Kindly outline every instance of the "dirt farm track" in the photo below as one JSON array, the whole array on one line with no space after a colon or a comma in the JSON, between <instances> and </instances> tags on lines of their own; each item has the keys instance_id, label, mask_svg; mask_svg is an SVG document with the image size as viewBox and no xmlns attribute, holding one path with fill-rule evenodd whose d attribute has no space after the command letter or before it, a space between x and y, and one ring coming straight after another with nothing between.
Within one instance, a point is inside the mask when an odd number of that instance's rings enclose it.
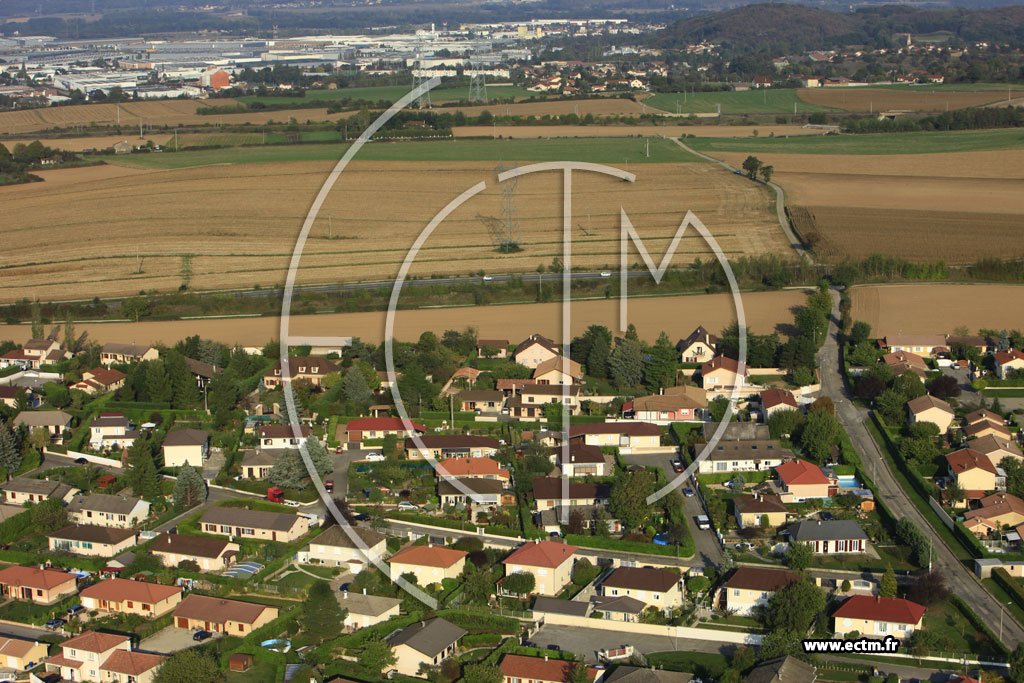
<instances>
[{"instance_id":1,"label":"dirt farm track","mask_svg":"<svg viewBox=\"0 0 1024 683\"><path fill-rule=\"evenodd\" d=\"M415 340L424 331L429 330L441 335L445 330L475 327L480 337L518 339L533 331L557 340L561 334L561 303L546 303L407 310L396 312L395 337L402 340ZM179 339L195 334L231 345L260 346L278 337L281 320L277 317L248 317L244 318L125 323L80 323L75 327L80 331L88 331L90 339L100 342L127 341L150 344L160 342L172 344ZM636 298L629 301L629 321L635 324L641 337L651 343L663 329L673 339L684 338L699 324L716 333L736 318L732 297L726 294ZM291 335L358 337L367 342L380 343L383 339L385 312L291 316ZM754 333L769 333L779 324L792 321L792 308L804 302L805 294L797 290L745 293L742 297L747 323ZM618 300L576 301L572 306L572 328L574 336L582 333L591 323L614 327L618 320ZM0 325L0 339L10 339L20 343L29 339L29 325Z\"/></svg>"},{"instance_id":2,"label":"dirt farm track","mask_svg":"<svg viewBox=\"0 0 1024 683\"><path fill-rule=\"evenodd\" d=\"M964 325L974 332L981 328L996 329L1020 329L1024 324L1020 312L1024 310L1024 286L985 284L909 284L859 286L852 289L852 318L870 323L873 336L879 337L889 334L932 334L951 333L954 327Z\"/></svg>"}]
</instances>

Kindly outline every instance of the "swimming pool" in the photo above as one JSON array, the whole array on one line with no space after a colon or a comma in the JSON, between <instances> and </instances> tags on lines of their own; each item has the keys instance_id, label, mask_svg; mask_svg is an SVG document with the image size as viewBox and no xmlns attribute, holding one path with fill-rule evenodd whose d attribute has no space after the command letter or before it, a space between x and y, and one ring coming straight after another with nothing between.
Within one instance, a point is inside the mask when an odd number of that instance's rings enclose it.
<instances>
[{"instance_id":1,"label":"swimming pool","mask_svg":"<svg viewBox=\"0 0 1024 683\"><path fill-rule=\"evenodd\" d=\"M838 483L838 487L841 489L853 489L860 488L860 485L857 481L855 475L840 475L837 477Z\"/></svg>"}]
</instances>

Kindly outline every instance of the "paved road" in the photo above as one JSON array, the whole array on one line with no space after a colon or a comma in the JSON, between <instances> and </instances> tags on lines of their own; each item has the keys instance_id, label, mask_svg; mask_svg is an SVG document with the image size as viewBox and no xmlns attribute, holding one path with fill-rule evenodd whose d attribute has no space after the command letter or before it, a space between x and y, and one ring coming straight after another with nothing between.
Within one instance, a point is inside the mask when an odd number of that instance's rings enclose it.
<instances>
[{"instance_id":1,"label":"paved road","mask_svg":"<svg viewBox=\"0 0 1024 683\"><path fill-rule=\"evenodd\" d=\"M699 530L696 526L695 517L704 513L698 498L694 496L684 498L684 510L689 530L696 543L696 553L693 559L692 565L720 565L723 558L723 551L713 531L709 530ZM669 479L679 475L674 474L671 461L678 457L678 453L661 453L659 454L633 454L620 456L624 461L648 467L660 467Z\"/></svg>"},{"instance_id":2,"label":"paved road","mask_svg":"<svg viewBox=\"0 0 1024 683\"><path fill-rule=\"evenodd\" d=\"M34 640L43 636L54 635L54 632L42 628L38 628L27 625L17 625L9 623L0 623L0 637L5 636L11 636Z\"/></svg>"},{"instance_id":3,"label":"paved road","mask_svg":"<svg viewBox=\"0 0 1024 683\"><path fill-rule=\"evenodd\" d=\"M834 306L827 339L818 355L823 395L831 396L837 405L837 416L851 438L866 467L868 474L876 484L881 499L897 517L908 517L930 538L937 555L933 568L942 571L952 584L954 592L964 599L984 622L994 629L1002 618L1002 640L1011 650L1024 641L1024 629L994 596L983 587L970 568L961 563L916 507L894 477L888 461L865 426L865 421L869 419L868 411L855 404L843 381L839 361L837 330L839 293L832 291Z\"/></svg>"}]
</instances>

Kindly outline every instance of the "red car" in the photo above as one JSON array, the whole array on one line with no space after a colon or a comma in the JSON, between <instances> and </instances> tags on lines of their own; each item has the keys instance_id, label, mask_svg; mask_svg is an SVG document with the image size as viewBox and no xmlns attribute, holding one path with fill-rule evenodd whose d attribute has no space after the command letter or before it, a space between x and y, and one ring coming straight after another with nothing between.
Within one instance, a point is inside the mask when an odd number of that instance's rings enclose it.
<instances>
[{"instance_id":1,"label":"red car","mask_svg":"<svg viewBox=\"0 0 1024 683\"><path fill-rule=\"evenodd\" d=\"M334 489L334 483L332 479L324 480L324 488L328 493L332 493Z\"/></svg>"}]
</instances>

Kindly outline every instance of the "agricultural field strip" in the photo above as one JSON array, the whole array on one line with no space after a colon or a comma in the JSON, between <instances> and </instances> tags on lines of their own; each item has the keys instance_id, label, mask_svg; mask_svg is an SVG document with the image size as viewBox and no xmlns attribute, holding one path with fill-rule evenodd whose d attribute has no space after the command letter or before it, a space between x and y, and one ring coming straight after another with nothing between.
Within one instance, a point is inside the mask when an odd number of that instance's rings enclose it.
<instances>
[{"instance_id":1,"label":"agricultural field strip","mask_svg":"<svg viewBox=\"0 0 1024 683\"><path fill-rule=\"evenodd\" d=\"M740 139L704 137L688 140L687 144L701 152L732 152L752 154L776 152L790 154L881 155L947 153L975 151L1015 149L1024 148L1024 129L999 129L946 132L920 132L846 135L807 137Z\"/></svg>"}]
</instances>

